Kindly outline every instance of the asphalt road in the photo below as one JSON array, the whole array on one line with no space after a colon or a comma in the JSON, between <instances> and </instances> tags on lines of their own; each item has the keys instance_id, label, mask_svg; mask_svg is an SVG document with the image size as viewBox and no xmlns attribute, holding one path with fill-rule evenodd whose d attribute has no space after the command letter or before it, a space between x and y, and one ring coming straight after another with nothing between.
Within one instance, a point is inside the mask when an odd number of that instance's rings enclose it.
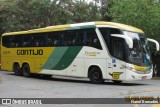
<instances>
[{"instance_id":1,"label":"asphalt road","mask_svg":"<svg viewBox=\"0 0 160 107\"><path fill-rule=\"evenodd\" d=\"M27 78L19 76L15 76L14 73L10 72L0 71L0 98L123 98L127 96L152 96L156 97L160 96L160 80L153 80L133 81L125 82L119 85L115 84L111 81L106 81L102 84L91 84L89 80L88 79L76 78L70 78L54 76L52 78L48 79L44 79L37 77ZM120 107L118 106L125 107L160 107L160 105L146 104L145 105L139 104L141 105L135 104L123 104L123 106L118 104L107 105L101 104L97 105L93 104L89 105L83 104L84 105L80 104L75 106L78 107L82 107L80 106L87 107L111 107L109 106L116 107ZM66 104L68 105L62 104L64 105L58 104L54 104L56 105L42 105L45 107L53 107L51 106L58 107L74 107L75 105L76 104ZM9 107L13 107L22 106L20 105L0 105L0 106ZM39 105L30 105L30 106L35 106L39 107Z\"/></svg>"}]
</instances>

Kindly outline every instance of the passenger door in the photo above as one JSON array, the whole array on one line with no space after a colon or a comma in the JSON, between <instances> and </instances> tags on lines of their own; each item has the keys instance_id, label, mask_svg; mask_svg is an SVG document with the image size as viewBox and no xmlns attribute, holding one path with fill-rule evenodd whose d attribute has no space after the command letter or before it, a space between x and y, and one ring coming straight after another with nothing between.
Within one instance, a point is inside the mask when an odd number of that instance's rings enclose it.
<instances>
[{"instance_id":1,"label":"passenger door","mask_svg":"<svg viewBox=\"0 0 160 107\"><path fill-rule=\"evenodd\" d=\"M112 41L112 56L113 54L112 63L112 73L108 74L113 77L111 78L116 80L121 79L125 79L125 74L124 76L126 63L125 61L126 59L125 52L125 48L123 47L125 47L124 43L125 43L124 39L118 38L113 38Z\"/></svg>"}]
</instances>

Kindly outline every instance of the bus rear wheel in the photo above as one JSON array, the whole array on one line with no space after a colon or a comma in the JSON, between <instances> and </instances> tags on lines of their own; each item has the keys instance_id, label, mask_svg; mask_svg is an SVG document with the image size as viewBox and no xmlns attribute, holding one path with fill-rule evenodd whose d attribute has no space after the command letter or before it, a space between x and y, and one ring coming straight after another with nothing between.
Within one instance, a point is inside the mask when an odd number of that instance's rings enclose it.
<instances>
[{"instance_id":1,"label":"bus rear wheel","mask_svg":"<svg viewBox=\"0 0 160 107\"><path fill-rule=\"evenodd\" d=\"M24 77L30 77L31 75L30 70L30 66L28 64L24 64L22 67L22 73Z\"/></svg>"},{"instance_id":2,"label":"bus rear wheel","mask_svg":"<svg viewBox=\"0 0 160 107\"><path fill-rule=\"evenodd\" d=\"M98 84L105 82L104 81L103 77L102 76L101 70L97 67L92 68L89 72L89 76L91 83Z\"/></svg>"},{"instance_id":3,"label":"bus rear wheel","mask_svg":"<svg viewBox=\"0 0 160 107\"><path fill-rule=\"evenodd\" d=\"M14 63L13 68L13 72L14 72L16 76L21 76L22 74L20 66L18 63Z\"/></svg>"}]
</instances>

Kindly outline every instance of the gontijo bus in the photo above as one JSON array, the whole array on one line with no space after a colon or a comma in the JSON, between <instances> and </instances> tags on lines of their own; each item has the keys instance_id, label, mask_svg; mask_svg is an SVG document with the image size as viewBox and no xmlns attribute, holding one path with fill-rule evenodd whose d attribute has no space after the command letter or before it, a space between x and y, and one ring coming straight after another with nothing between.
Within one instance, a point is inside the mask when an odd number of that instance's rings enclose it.
<instances>
[{"instance_id":1,"label":"gontijo bus","mask_svg":"<svg viewBox=\"0 0 160 107\"><path fill-rule=\"evenodd\" d=\"M83 77L90 78L91 83L101 83L105 80L112 80L115 82L120 82L129 80L133 80L150 79L152 76L152 65L151 56L148 44L148 41L155 42L157 51L159 50L159 46L158 42L152 39L147 39L145 36L143 31L137 28L130 26L118 23L110 22L88 22L86 23L71 24L65 25L51 26L44 28L30 30L26 31L6 33L2 35L1 54L2 59L1 64L2 69L15 72L15 75L22 75L28 78L32 74L42 74L50 76L55 75L75 77Z\"/></svg>"}]
</instances>

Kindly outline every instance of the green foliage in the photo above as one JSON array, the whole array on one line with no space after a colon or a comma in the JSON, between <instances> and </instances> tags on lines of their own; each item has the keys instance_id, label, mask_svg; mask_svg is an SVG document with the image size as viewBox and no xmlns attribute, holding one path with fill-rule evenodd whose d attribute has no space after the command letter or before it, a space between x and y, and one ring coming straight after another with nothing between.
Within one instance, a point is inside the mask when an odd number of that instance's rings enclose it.
<instances>
[{"instance_id":1,"label":"green foliage","mask_svg":"<svg viewBox=\"0 0 160 107\"><path fill-rule=\"evenodd\" d=\"M101 20L108 21L112 20L113 21L122 23L130 25L137 27L141 29L145 32L148 37L153 38L159 41L160 41L159 34L160 36L160 4L159 0L92 0L92 1L88 3L87 0L0 0L0 34L5 32L18 31L31 29L44 27L54 25L61 24L76 23L80 22L97 21Z\"/></svg>"},{"instance_id":2,"label":"green foliage","mask_svg":"<svg viewBox=\"0 0 160 107\"><path fill-rule=\"evenodd\" d=\"M97 5L91 2L92 3L88 3L85 1L80 0L82 1L76 0L78 1L72 0L0 0L0 32L5 32L18 31L31 29L43 27L60 24L74 23L81 22L97 20L99 20L102 18L101 17L100 13L98 9L99 9Z\"/></svg>"},{"instance_id":3,"label":"green foliage","mask_svg":"<svg viewBox=\"0 0 160 107\"><path fill-rule=\"evenodd\" d=\"M109 9L110 16L111 16L113 21L122 23L131 25L139 28L143 30L147 36L148 37L153 38L159 41L160 41L159 35L160 37L160 3L156 2L156 0L114 0L113 3L112 7L110 8Z\"/></svg>"}]
</instances>

